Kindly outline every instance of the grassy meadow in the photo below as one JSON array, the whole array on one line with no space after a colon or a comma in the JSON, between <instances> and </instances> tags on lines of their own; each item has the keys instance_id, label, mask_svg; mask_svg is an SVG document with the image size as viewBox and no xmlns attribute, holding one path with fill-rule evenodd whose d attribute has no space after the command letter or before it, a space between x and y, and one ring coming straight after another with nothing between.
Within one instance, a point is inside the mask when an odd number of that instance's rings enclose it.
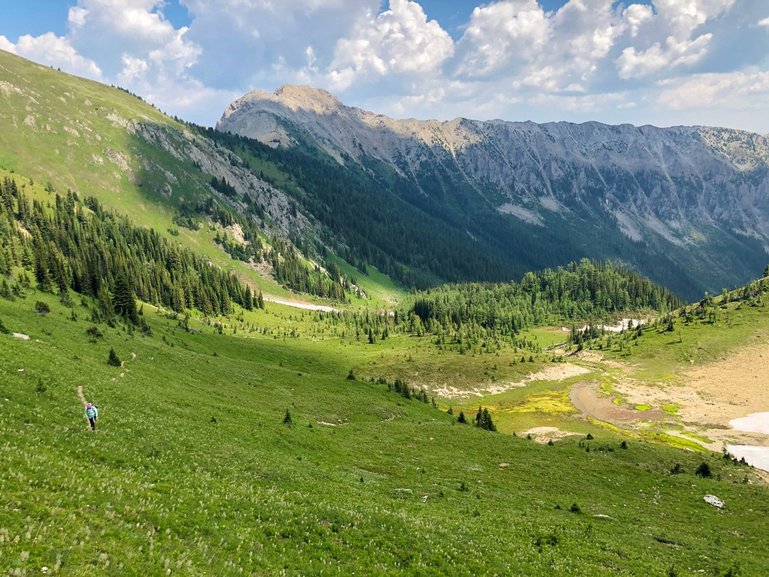
<instances>
[{"instance_id":1,"label":"grassy meadow","mask_svg":"<svg viewBox=\"0 0 769 577\"><path fill-rule=\"evenodd\" d=\"M100 324L101 336L89 335L88 311L78 303L69 309L51 295L33 292L15 301L0 300L0 320L9 331L29 335L29 341L0 334L0 451L4 465L0 477L0 572L10 575L56 574L67 575L306 575L395 574L432 575L761 575L769 562L769 493L746 468L709 455L638 442L603 429L582 425L594 438L572 437L548 446L520 437L460 425L444 411L397 395L382 384L346 379L349 369L375 360L388 348L414 356L414 343L389 340L372 345L348 339L318 339L218 330L199 323L188 333L180 322L145 306L152 336ZM254 323L291 316L308 332L310 314L269 307L244 318ZM76 392L78 385L101 410L96 433L88 432ZM702 501L705 494L715 494L727 504L721 511ZM707 480L693 473L702 462L708 462L715 476ZM110 348L124 361L121 368L106 364ZM34 312L38 301L49 304L49 314ZM453 362L458 353L434 354ZM287 409L294 425L283 424ZM669 473L680 462L683 474Z\"/></svg>"}]
</instances>

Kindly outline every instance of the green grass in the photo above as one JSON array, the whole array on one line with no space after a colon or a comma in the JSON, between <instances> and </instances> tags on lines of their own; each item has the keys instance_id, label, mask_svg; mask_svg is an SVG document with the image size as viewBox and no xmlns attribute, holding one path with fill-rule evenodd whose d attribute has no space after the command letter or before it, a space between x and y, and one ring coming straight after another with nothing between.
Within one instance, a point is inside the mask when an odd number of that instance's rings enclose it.
<instances>
[{"instance_id":1,"label":"green grass","mask_svg":"<svg viewBox=\"0 0 769 577\"><path fill-rule=\"evenodd\" d=\"M181 321L145 304L144 313L154 333L150 338L123 326L98 325L103 337L90 337L87 307L65 308L54 295L35 293L14 301L0 300L0 321L11 331L30 335L29 341L0 333L0 575L34 575L46 568L57 575L615 575L724 574L738 567L741 575L762 575L769 562L769 491L750 470L701 451L697 442L652 431L658 444L645 443L615 429L577 418L570 409L567 390L578 379L543 381L454 405L472 419L479 404L490 407L501 432L495 434L457 424L442 399L440 410L401 397L370 381L345 379L351 368L360 377L402 378L412 385L481 390L522 380L550 364L552 353L533 355L504 347L492 353L478 345L460 354L428 339L396 335L372 345L326 316L269 303L265 311L242 312L230 318L190 320L194 333L183 330ZM47 183L63 194L69 187L162 232L169 230L178 202L204 188L205 179L192 164L179 160L122 127L119 119L143 119L175 139L186 129L128 94L39 67L0 52L1 78L23 91L4 96L0 110L0 176L12 175L31 197L53 202ZM674 375L680 367L758 335L756 315L737 311L719 321L736 328L728 335L698 334L653 335L627 350L649 376ZM279 297L292 295L224 254L212 241L216 231L204 226L196 233L180 228L177 240ZM386 308L403 293L374 269L367 278L340 262L343 271L356 277L376 307ZM546 447L509 434L536 426L553 426L595 437L589 442L577 435ZM76 387L101 407L97 432L87 432ZM529 335L543 350L564 340L561 328L536 328ZM704 494L715 493L728 504L721 512L701 501ZM692 473L705 460L717 477L703 480ZM108 151L124 154L132 170L122 173ZM168 178L148 165L169 170L177 180L167 197ZM110 348L125 362L121 368L106 365ZM48 316L34 312L37 300L51 307ZM668 474L676 462L688 473ZM288 409L295 426L281 424Z\"/></svg>"},{"instance_id":2,"label":"green grass","mask_svg":"<svg viewBox=\"0 0 769 577\"><path fill-rule=\"evenodd\" d=\"M769 330L769 316L765 315L769 302L769 294L762 294L759 307L744 303L731 302L727 304L719 304L720 299L715 299L718 306L716 323L697 321L687 324L680 318L676 318L673 332L664 331L660 328L647 328L641 337L624 345L624 351L619 351L616 345L610 351L604 348L603 352L609 356L627 360L632 364L634 378L646 381L672 384L678 382L678 375L682 372L726 357L735 351L750 344L764 342Z\"/></svg>"},{"instance_id":3,"label":"green grass","mask_svg":"<svg viewBox=\"0 0 769 577\"><path fill-rule=\"evenodd\" d=\"M0 301L0 318L8 329L30 335L30 341L0 335L0 451L4 465L0 473L4 506L0 510L0 568L4 574L37 574L44 565L59 574L182 575L286 574L613 575L617 573L663 575L672 567L681 574L722 574L736 563L744 575L761 575L769 560L769 494L765 486L740 484L750 470L723 462L720 458L632 441L627 451L618 448L623 436L595 428L589 453L578 436L549 446L456 424L450 415L415 401L406 401L380 385L345 379L348 369L377 346L257 334L220 335L201 325L201 333L186 333L175 321L144 307L155 336L149 337L102 325L103 339L88 340L85 308L66 309L52 296L34 294L14 302ZM75 391L78 384L101 407L97 433L88 433ZM534 383L533 394L561 402L563 394L545 383ZM721 479L701 479L691 474L704 458ZM715 493L728 504L721 512L701 501L704 494ZM123 368L108 367L106 361L110 347L126 362ZM52 312L44 317L33 312L36 300L48 302ZM691 473L672 476L667 472L678 461ZM281 425L286 408L292 413L294 428ZM260 322L277 313L252 313ZM410 350L405 342L387 344ZM580 514L568 511L577 502Z\"/></svg>"},{"instance_id":4,"label":"green grass","mask_svg":"<svg viewBox=\"0 0 769 577\"><path fill-rule=\"evenodd\" d=\"M184 202L193 202L211 195L210 176L192 163L192 155L186 153L195 145L207 149L200 136L193 135L189 128L127 92L43 67L0 50L0 78L9 85L0 94L0 177L11 176L31 191L30 196L52 203L56 192L63 195L70 189L82 197L93 196L104 206L158 232L208 258L217 265L273 296L291 298L297 296L268 277L261 276L245 263L230 258L214 241L217 232L208 219L201 219L200 229L193 231L174 224L173 219ZM402 293L389 279L375 271L366 276L346 264L342 269L355 277L375 304L390 303ZM43 191L48 183L55 192ZM179 236L171 235L169 229L175 229ZM158 144L161 139L167 141L169 146ZM209 153L210 160L216 162L217 158Z\"/></svg>"}]
</instances>

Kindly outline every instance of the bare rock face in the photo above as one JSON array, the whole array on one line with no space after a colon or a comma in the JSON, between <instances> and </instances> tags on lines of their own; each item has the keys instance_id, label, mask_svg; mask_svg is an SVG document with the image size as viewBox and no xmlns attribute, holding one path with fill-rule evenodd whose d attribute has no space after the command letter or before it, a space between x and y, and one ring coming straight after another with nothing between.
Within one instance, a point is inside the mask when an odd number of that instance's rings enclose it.
<instances>
[{"instance_id":1,"label":"bare rock face","mask_svg":"<svg viewBox=\"0 0 769 577\"><path fill-rule=\"evenodd\" d=\"M286 86L273 93L253 91L229 106L216 129L257 139L271 146L293 147L302 141L319 147L343 165L371 166L370 159L386 164L429 195L436 174L443 174L460 195L473 191L475 202L491 204L497 212L536 227L546 227L555 217L602 228L609 236L617 234L639 245L662 240L675 246L706 252L718 242L736 246L752 242L753 255L769 249L769 138L743 131L706 127L609 126L594 121L582 124L460 120L446 121L398 120L347 106L326 91L300 86Z\"/></svg>"}]
</instances>

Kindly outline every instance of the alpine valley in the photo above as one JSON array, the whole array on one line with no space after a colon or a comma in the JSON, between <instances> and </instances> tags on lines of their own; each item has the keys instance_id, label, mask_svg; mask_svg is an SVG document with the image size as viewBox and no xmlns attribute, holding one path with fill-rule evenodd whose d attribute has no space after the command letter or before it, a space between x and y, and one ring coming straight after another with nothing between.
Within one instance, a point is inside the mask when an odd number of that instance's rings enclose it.
<instances>
[{"instance_id":1,"label":"alpine valley","mask_svg":"<svg viewBox=\"0 0 769 577\"><path fill-rule=\"evenodd\" d=\"M763 428L769 407L769 267L769 141L758 134L706 127L658 128L588 124L395 120L346 106L325 91L295 86L248 94L228 107L215 129L172 118L132 94L0 53L0 575L287 575L764 576L769 565L769 436ZM86 402L99 407L94 431L84 416Z\"/></svg>"},{"instance_id":2,"label":"alpine valley","mask_svg":"<svg viewBox=\"0 0 769 577\"><path fill-rule=\"evenodd\" d=\"M446 122L393 119L344 105L329 93L308 87L286 86L271 94L255 90L231 104L216 129L256 139L283 152L278 155L304 165L307 159L328 158L331 174L352 175L366 183L363 194L342 186L324 191L310 175L300 181L311 197L301 203L345 242L358 247L361 235L379 236L376 231L392 223L389 206L395 205L402 221L412 215L441 231L430 234L452 237L467 249L452 248L452 253L472 251L477 258L460 257L451 266L429 251L416 229L396 236L398 243L409 243L407 252L375 240L371 251L384 253L375 263L391 258L440 280L505 280L518 277L524 272L587 257L622 261L689 299L743 283L763 266L769 245L769 139L758 134L708 127L609 126L593 122L583 124L456 120ZM372 214L363 233L354 223L362 213Z\"/></svg>"}]
</instances>

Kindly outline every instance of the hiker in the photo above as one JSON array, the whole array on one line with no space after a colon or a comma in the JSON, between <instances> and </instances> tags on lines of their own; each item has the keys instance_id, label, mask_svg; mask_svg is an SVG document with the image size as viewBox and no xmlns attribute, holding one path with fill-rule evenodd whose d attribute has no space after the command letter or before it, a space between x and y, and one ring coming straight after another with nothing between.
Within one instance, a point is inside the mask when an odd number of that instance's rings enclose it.
<instances>
[{"instance_id":1,"label":"hiker","mask_svg":"<svg viewBox=\"0 0 769 577\"><path fill-rule=\"evenodd\" d=\"M87 403L85 407L85 415L89 422L91 430L95 431L96 423L98 416L98 409L95 405L91 403Z\"/></svg>"}]
</instances>

